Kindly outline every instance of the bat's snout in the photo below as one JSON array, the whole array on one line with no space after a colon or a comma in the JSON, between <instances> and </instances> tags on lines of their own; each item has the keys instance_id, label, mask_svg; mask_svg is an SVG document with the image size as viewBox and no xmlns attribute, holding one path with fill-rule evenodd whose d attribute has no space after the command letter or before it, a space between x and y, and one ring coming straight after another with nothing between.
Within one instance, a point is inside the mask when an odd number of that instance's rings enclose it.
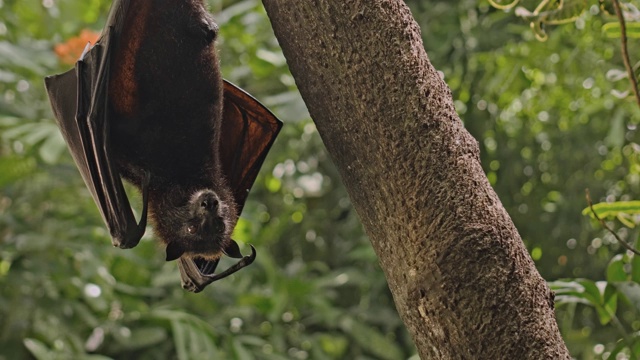
<instances>
[{"instance_id":1,"label":"bat's snout","mask_svg":"<svg viewBox=\"0 0 640 360\"><path fill-rule=\"evenodd\" d=\"M192 197L190 201L191 217L190 223L187 229L188 233L192 235L199 234L204 239L208 239L210 236L224 233L226 228L224 220L225 206L221 201L217 194L213 191L208 189L197 192Z\"/></svg>"},{"instance_id":2,"label":"bat's snout","mask_svg":"<svg viewBox=\"0 0 640 360\"><path fill-rule=\"evenodd\" d=\"M204 190L196 193L192 198L190 202L191 209L193 213L207 216L209 214L219 215L218 211L220 207L220 199L214 191L210 190Z\"/></svg>"}]
</instances>

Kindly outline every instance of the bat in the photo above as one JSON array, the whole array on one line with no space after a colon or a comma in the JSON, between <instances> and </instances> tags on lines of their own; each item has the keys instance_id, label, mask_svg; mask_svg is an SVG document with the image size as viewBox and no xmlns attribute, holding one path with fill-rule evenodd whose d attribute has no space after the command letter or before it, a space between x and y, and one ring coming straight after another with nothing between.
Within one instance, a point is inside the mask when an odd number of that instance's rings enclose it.
<instances>
[{"instance_id":1,"label":"bat","mask_svg":"<svg viewBox=\"0 0 640 360\"><path fill-rule=\"evenodd\" d=\"M177 260L183 288L193 292L202 291L208 284L225 277L252 263L257 255L252 245L251 254L243 257L231 234L260 168L282 125L270 111L247 93L222 78L215 48L218 27L205 8L204 0L114 0L100 37L93 47L88 44L73 69L61 74L45 77L45 84L55 118L76 164L99 209L112 238L113 245L122 248L136 247L145 231L148 217L156 235L166 246L166 261ZM135 218L122 182L123 177L142 193L142 209L139 222ZM242 259L222 273L214 273L222 255Z\"/></svg>"}]
</instances>

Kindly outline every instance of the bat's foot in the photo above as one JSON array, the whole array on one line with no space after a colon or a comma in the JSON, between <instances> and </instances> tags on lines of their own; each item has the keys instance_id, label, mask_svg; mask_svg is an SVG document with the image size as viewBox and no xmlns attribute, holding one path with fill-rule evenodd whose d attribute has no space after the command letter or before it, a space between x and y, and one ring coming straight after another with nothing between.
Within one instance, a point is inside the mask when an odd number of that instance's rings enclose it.
<instances>
[{"instance_id":1,"label":"bat's foot","mask_svg":"<svg viewBox=\"0 0 640 360\"><path fill-rule=\"evenodd\" d=\"M197 264L193 259L179 258L179 266L181 274L182 286L185 290L193 292L200 292L209 284L213 282L224 278L253 263L256 257L256 250L251 244L251 254L247 256L242 257L242 259L232 266L219 274L208 273L213 271L218 261L216 259L212 269L208 269L209 265L207 261L204 261Z\"/></svg>"}]
</instances>

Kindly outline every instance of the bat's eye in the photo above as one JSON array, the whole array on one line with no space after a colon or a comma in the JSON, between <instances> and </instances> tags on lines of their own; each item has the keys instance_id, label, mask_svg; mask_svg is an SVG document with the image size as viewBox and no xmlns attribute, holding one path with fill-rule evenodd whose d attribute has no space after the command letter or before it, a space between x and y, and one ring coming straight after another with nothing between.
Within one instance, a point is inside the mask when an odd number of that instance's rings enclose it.
<instances>
[{"instance_id":1,"label":"bat's eye","mask_svg":"<svg viewBox=\"0 0 640 360\"><path fill-rule=\"evenodd\" d=\"M192 235L196 233L197 231L197 226L193 225L189 225L187 228L187 232Z\"/></svg>"}]
</instances>

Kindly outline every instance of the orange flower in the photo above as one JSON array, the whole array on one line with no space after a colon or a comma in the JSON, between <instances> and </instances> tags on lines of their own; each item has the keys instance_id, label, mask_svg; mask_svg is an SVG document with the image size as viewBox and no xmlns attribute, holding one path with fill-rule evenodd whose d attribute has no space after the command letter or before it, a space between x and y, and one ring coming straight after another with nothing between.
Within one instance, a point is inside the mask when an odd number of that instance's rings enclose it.
<instances>
[{"instance_id":1,"label":"orange flower","mask_svg":"<svg viewBox=\"0 0 640 360\"><path fill-rule=\"evenodd\" d=\"M54 51L61 61L66 64L74 64L78 60L84 49L87 43L95 44L99 37L100 33L87 29L81 31L80 35L69 39L66 42L55 45Z\"/></svg>"}]
</instances>

